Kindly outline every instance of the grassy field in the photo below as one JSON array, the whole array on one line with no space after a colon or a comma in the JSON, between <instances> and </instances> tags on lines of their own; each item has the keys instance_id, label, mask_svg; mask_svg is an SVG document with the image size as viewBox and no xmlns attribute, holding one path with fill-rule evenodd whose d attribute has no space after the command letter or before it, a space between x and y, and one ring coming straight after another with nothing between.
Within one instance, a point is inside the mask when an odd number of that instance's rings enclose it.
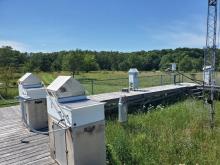
<instances>
[{"instance_id":1,"label":"grassy field","mask_svg":"<svg viewBox=\"0 0 220 165\"><path fill-rule=\"evenodd\" d=\"M220 164L220 160L219 156L220 152L220 125L220 113L217 112L216 127L213 131L209 129L209 124L208 113L201 101L188 100L175 104L168 107L159 106L157 107L150 107L147 112L142 112L131 114L130 113L128 123L120 124L113 119L106 121L106 136L107 152L109 163L119 165L124 164L128 165L139 164L189 164ZM91 94L92 87L91 85L92 81L89 79L93 79L94 86L94 93L101 93L106 92L119 91L121 88L128 87L127 72L118 72L103 71L99 72L81 73L75 77L85 86L88 94ZM160 75L165 74L161 72L140 72L140 86L144 87L160 85L161 81ZM71 75L67 72L59 72L47 73L39 72L41 73L36 73L45 84L49 84L59 75ZM17 95L17 88L11 88L8 92L9 95L8 100L0 100L0 106L4 106L13 101L13 97ZM163 84L171 83L170 75L168 74L163 77ZM201 74L194 75L198 79L202 79ZM220 102L217 102L216 109L220 109ZM16 74L15 81L22 75ZM193 77L193 75L188 72L188 76ZM4 92L2 88L0 92ZM183 81L190 81L186 79Z\"/></svg>"},{"instance_id":2,"label":"grassy field","mask_svg":"<svg viewBox=\"0 0 220 165\"><path fill-rule=\"evenodd\" d=\"M107 121L106 126L106 141L107 143L109 164L125 164L129 165L136 164L213 164L220 164L220 129L216 128L212 131L209 127L208 113L206 109L204 109L202 101L196 101L188 100L183 102L175 104L166 108L159 106L156 108L150 108L150 112L146 113L130 114L128 122L125 124L120 124L116 121ZM220 128L220 113L217 112L216 126ZM220 109L220 104L218 101L217 105L217 109Z\"/></svg>"},{"instance_id":3,"label":"grassy field","mask_svg":"<svg viewBox=\"0 0 220 165\"><path fill-rule=\"evenodd\" d=\"M96 94L100 93L117 91L121 90L123 88L128 87L128 74L127 72L105 71L101 71L97 72L91 72L87 73L81 72L79 74L75 75L75 78L80 81L80 83L84 86L86 90L88 95L92 94ZM160 75L165 74L161 72L140 72L140 87L147 87L151 86L160 85L161 81L161 77ZM33 73L35 74L47 85L51 83L57 76L62 75L72 75L68 72L40 72L38 73ZM17 87L13 87L15 88L8 88L8 90L7 94L5 94L5 90L0 88L0 94L4 97L8 99L11 99L18 95L18 92ZM166 84L170 83L171 81L170 75L164 75L162 78L163 79L163 83ZM12 84L16 84L17 80L23 75L21 74L16 73L14 77L15 78L11 80Z\"/></svg>"},{"instance_id":4,"label":"grassy field","mask_svg":"<svg viewBox=\"0 0 220 165\"><path fill-rule=\"evenodd\" d=\"M0 107L3 107L17 105L18 104L18 100L14 99L9 99L5 100L0 100Z\"/></svg>"},{"instance_id":5,"label":"grassy field","mask_svg":"<svg viewBox=\"0 0 220 165\"><path fill-rule=\"evenodd\" d=\"M100 93L109 92L119 91L123 88L128 87L128 73L126 72L114 71L98 71L96 72L88 72L90 73L80 72L79 74L75 75L75 78L80 81L80 83L84 86L87 91L87 94L96 94ZM158 71L154 72L140 72L140 86L141 88L163 84L169 84L172 82L170 74L165 73ZM38 73L33 73L35 74L47 85L51 83L57 76L62 75L72 75L68 72L40 72ZM12 99L13 97L18 95L17 88L17 87L13 88L9 88L7 93L6 95L4 89L0 89L0 94L8 99ZM19 78L24 74L20 73L16 73L11 81L12 81L12 86L14 86ZM177 77L177 81L181 80L181 77ZM201 79L200 75L195 78L197 78ZM190 81L185 78L184 81ZM191 76L190 74L187 75ZM160 76L163 75L162 77Z\"/></svg>"},{"instance_id":6,"label":"grassy field","mask_svg":"<svg viewBox=\"0 0 220 165\"><path fill-rule=\"evenodd\" d=\"M103 93L119 91L123 88L127 88L128 86L128 74L127 72L117 71L97 71L95 72L88 72L90 73L80 72L79 74L75 75L75 78L80 81L81 84L85 87L87 95ZM173 83L170 73L166 73L158 71L154 71L156 72L140 72L139 77L139 87L141 88L167 84L169 84ZM11 81L11 86L15 86L12 88L8 88L8 92L6 94L5 89L4 89L0 87L0 95L4 97L6 99L14 99L14 97L18 95L18 90L16 85L17 81L23 74L24 73L15 73ZM51 83L57 76L62 75L72 75L68 72L39 72L37 73L33 73L35 74L47 85ZM202 80L202 73L193 74L191 73L187 73L186 75L192 78L196 78L197 79ZM188 79L180 76L177 76L177 82L181 81L186 82L193 82ZM217 81L219 77L219 81L220 79L220 75L218 72L217 74ZM1 101L0 102L4 102L4 106L5 105L5 101ZM0 79L0 83L1 85L1 81Z\"/></svg>"}]
</instances>

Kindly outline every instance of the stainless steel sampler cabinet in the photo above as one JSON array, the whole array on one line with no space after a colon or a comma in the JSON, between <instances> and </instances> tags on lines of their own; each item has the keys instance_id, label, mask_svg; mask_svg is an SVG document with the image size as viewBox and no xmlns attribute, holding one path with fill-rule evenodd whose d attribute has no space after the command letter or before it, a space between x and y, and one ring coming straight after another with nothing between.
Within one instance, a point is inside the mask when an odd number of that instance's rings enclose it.
<instances>
[{"instance_id":1,"label":"stainless steel sampler cabinet","mask_svg":"<svg viewBox=\"0 0 220 165\"><path fill-rule=\"evenodd\" d=\"M211 76L214 70L212 67L213 66L207 66L203 67L203 80L206 86L207 85L211 85Z\"/></svg>"},{"instance_id":2,"label":"stainless steel sampler cabinet","mask_svg":"<svg viewBox=\"0 0 220 165\"><path fill-rule=\"evenodd\" d=\"M105 137L104 132L105 128L104 103L101 103L90 100L85 96L85 91L81 84L70 76L58 76L47 88L48 94L47 99L49 127L49 133L50 149L52 158L56 160L60 165L101 165L106 164L105 141Z\"/></svg>"},{"instance_id":3,"label":"stainless steel sampler cabinet","mask_svg":"<svg viewBox=\"0 0 220 165\"><path fill-rule=\"evenodd\" d=\"M27 73L21 77L18 81L19 98L20 102L20 108L23 122L29 130L38 130L49 127L48 126L48 117L47 113L46 96L46 90L41 82L36 76L31 73Z\"/></svg>"},{"instance_id":4,"label":"stainless steel sampler cabinet","mask_svg":"<svg viewBox=\"0 0 220 165\"><path fill-rule=\"evenodd\" d=\"M139 80L138 75L139 73L137 69L136 68L132 68L128 71L129 77L129 89L132 90L137 90L139 87Z\"/></svg>"}]
</instances>

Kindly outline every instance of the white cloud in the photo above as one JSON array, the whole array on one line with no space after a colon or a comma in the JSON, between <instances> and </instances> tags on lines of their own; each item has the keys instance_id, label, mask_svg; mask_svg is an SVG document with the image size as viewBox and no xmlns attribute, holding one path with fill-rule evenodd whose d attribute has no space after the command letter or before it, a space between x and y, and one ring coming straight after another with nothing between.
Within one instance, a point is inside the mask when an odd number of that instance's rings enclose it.
<instances>
[{"instance_id":1,"label":"white cloud","mask_svg":"<svg viewBox=\"0 0 220 165\"><path fill-rule=\"evenodd\" d=\"M22 52L28 51L28 46L25 44L20 42L8 40L0 40L0 47L5 46L11 46L14 50L18 50Z\"/></svg>"},{"instance_id":2,"label":"white cloud","mask_svg":"<svg viewBox=\"0 0 220 165\"><path fill-rule=\"evenodd\" d=\"M159 41L164 43L165 45L173 47L198 47L200 48L204 46L205 44L205 31L206 27L202 21L194 20L195 21L185 22L179 22L181 21L171 23L169 26L170 27L166 27L159 31L153 38Z\"/></svg>"},{"instance_id":3,"label":"white cloud","mask_svg":"<svg viewBox=\"0 0 220 165\"><path fill-rule=\"evenodd\" d=\"M164 48L170 48L185 47L189 47L202 48L204 45L205 47L206 28L205 20L197 17L198 18L192 18L192 20L182 21L175 21L171 22L167 25L162 25L159 27L146 28L145 31L147 36L151 41L153 47L161 49Z\"/></svg>"},{"instance_id":4,"label":"white cloud","mask_svg":"<svg viewBox=\"0 0 220 165\"><path fill-rule=\"evenodd\" d=\"M159 42L162 47L168 47L172 48L181 47L192 47L203 48L201 47L205 46L205 35L201 34L197 34L192 32L185 31L173 32L166 31L164 32L158 33L157 35L153 36L153 40L154 39L158 42Z\"/></svg>"}]
</instances>

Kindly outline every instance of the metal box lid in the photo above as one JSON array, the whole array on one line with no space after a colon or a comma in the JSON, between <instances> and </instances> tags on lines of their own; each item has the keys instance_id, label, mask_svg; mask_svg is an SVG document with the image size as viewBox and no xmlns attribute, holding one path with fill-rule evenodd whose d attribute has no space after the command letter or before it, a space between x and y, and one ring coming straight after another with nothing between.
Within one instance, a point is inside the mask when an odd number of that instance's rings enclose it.
<instances>
[{"instance_id":1,"label":"metal box lid","mask_svg":"<svg viewBox=\"0 0 220 165\"><path fill-rule=\"evenodd\" d=\"M91 123L103 120L105 119L104 112L104 104L106 103L102 103L94 101L88 99L88 100L79 101L70 103L61 104L61 107L66 107L62 110L66 111L66 113L67 115L69 111L71 118L70 116L71 121L70 121L72 126L80 126Z\"/></svg>"},{"instance_id":2,"label":"metal box lid","mask_svg":"<svg viewBox=\"0 0 220 165\"><path fill-rule=\"evenodd\" d=\"M83 86L76 80L74 79L70 76L58 76L47 88L48 91L51 92L57 96L55 97L61 98L75 96L80 96L85 95L85 90Z\"/></svg>"},{"instance_id":3,"label":"metal box lid","mask_svg":"<svg viewBox=\"0 0 220 165\"><path fill-rule=\"evenodd\" d=\"M203 71L207 71L212 70L212 66L211 65L203 67Z\"/></svg>"},{"instance_id":4,"label":"metal box lid","mask_svg":"<svg viewBox=\"0 0 220 165\"><path fill-rule=\"evenodd\" d=\"M37 99L46 98L47 93L46 92L45 88L43 87L39 88L31 88L23 90L22 89L19 95L20 98L26 100L32 100Z\"/></svg>"},{"instance_id":5,"label":"metal box lid","mask_svg":"<svg viewBox=\"0 0 220 165\"><path fill-rule=\"evenodd\" d=\"M129 72L127 73L132 74L136 73L136 74L140 72L135 68L130 68Z\"/></svg>"},{"instance_id":6,"label":"metal box lid","mask_svg":"<svg viewBox=\"0 0 220 165\"><path fill-rule=\"evenodd\" d=\"M31 73L27 73L21 77L18 81L19 84L26 85L34 85L41 84L41 83L40 79Z\"/></svg>"},{"instance_id":7,"label":"metal box lid","mask_svg":"<svg viewBox=\"0 0 220 165\"><path fill-rule=\"evenodd\" d=\"M104 104L106 104L102 102L98 102L87 99L83 100L74 101L63 103L59 103L59 105L57 105L56 98L50 98L50 96L47 96L47 100L48 114L58 121L61 121L59 120L64 119L65 123L70 126L73 127L81 126L86 124L93 123L93 122L100 121L105 119L104 110Z\"/></svg>"}]
</instances>

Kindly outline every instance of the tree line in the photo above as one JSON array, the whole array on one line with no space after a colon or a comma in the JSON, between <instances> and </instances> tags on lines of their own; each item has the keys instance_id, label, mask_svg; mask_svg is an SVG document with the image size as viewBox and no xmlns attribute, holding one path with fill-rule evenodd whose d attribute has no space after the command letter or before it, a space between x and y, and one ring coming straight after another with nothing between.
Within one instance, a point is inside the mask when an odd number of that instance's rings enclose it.
<instances>
[{"instance_id":1,"label":"tree line","mask_svg":"<svg viewBox=\"0 0 220 165\"><path fill-rule=\"evenodd\" d=\"M193 48L187 48L167 49L147 51L128 52L128 53L123 52L111 51L100 51L78 50L80 49L75 50L65 51L46 53L38 52L40 53L23 53L13 49L10 47L6 46L0 48L0 68L5 67L9 67L18 68L19 70L32 72L33 71L41 71L45 72L58 71L70 71L73 75L81 70L86 72L100 70L128 71L130 67L134 67L141 71L165 70L166 68L170 67L170 63L177 63L178 70L183 71L202 71L203 61L203 56L204 52L203 49ZM220 61L217 54L217 70L220 70Z\"/></svg>"}]
</instances>

